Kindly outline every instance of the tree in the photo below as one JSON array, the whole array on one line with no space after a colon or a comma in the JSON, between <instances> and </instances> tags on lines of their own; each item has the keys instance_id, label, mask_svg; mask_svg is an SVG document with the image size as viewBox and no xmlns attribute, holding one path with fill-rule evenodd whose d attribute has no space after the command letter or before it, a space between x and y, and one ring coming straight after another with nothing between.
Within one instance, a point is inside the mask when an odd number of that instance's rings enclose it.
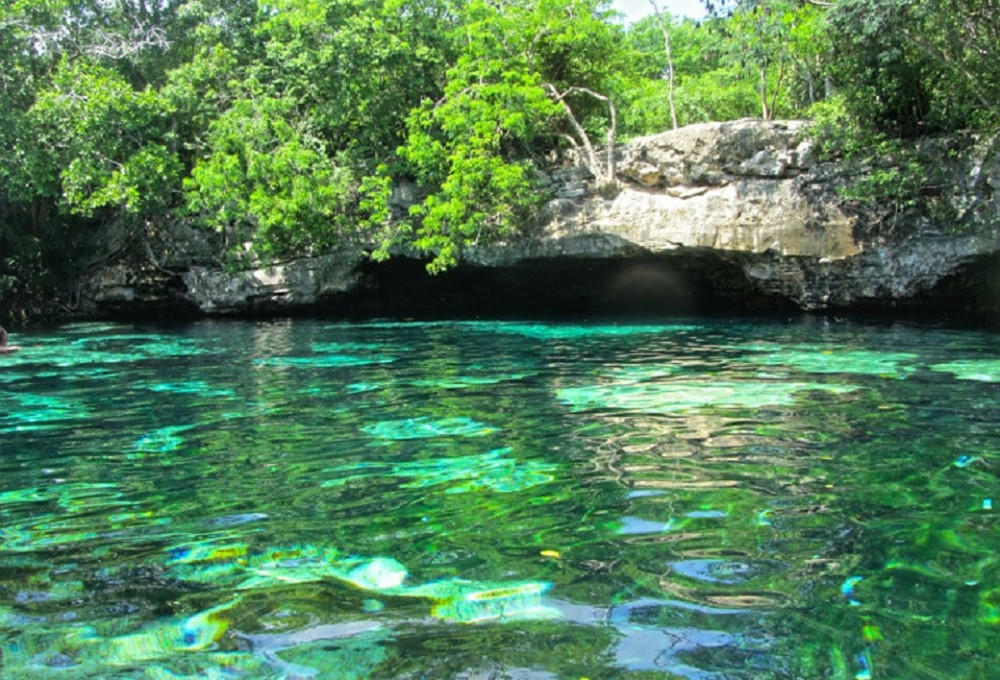
<instances>
[{"instance_id":1,"label":"tree","mask_svg":"<svg viewBox=\"0 0 1000 680\"><path fill-rule=\"evenodd\" d=\"M454 20L443 0L386 0L380 3L355 0L275 0L254 30L260 51L244 64L231 50L204 50L199 59L183 69L184 77L171 81L172 90L193 114L206 104L201 92L207 88L216 99L191 127L208 126L196 143L197 156L185 185L188 206L198 223L222 233L224 247L236 258L270 258L321 252L383 218L387 193L381 192L383 205L368 200L374 187L385 188L377 169L390 172L406 131L406 116L424 97L440 95L439 82L451 48L445 32ZM233 72L243 73L239 81L233 79Z\"/></svg>"},{"instance_id":2,"label":"tree","mask_svg":"<svg viewBox=\"0 0 1000 680\"><path fill-rule=\"evenodd\" d=\"M453 39L461 51L449 74L442 98L426 101L409 116L407 141L399 150L413 176L427 192L427 197L410 211L416 222L413 245L435 256L428 267L434 272L455 264L463 250L478 243L510 237L532 222L532 215L545 194L538 173L542 155L561 139L586 150L585 162L599 179L612 180L614 171L601 168L590 139L594 126L603 125L614 139L615 110L609 98L599 92L614 63L615 28L603 20L606 13L603 2L580 0L511 1L501 5L475 0L466 7Z\"/></svg>"},{"instance_id":3,"label":"tree","mask_svg":"<svg viewBox=\"0 0 1000 680\"><path fill-rule=\"evenodd\" d=\"M995 126L1000 95L1000 27L1000 5L994 0L962 0L947 3L937 0L906 2L899 0L840 0L830 12L830 25L839 85L851 107L861 119L868 119L878 128L897 135L912 136L946 129Z\"/></svg>"},{"instance_id":4,"label":"tree","mask_svg":"<svg viewBox=\"0 0 1000 680\"><path fill-rule=\"evenodd\" d=\"M353 200L350 172L334 162L326 146L311 128L310 121L295 110L295 103L292 99L271 97L251 91L237 100L210 125L207 145L208 154L196 163L185 183L188 207L198 216L202 224L220 232L227 254L257 259L261 257L272 258L296 254L311 254L336 244L338 237L349 228L348 219Z\"/></svg>"},{"instance_id":5,"label":"tree","mask_svg":"<svg viewBox=\"0 0 1000 680\"><path fill-rule=\"evenodd\" d=\"M38 132L40 142L48 152L49 168L38 168L43 177L35 177L35 185L43 186L47 177L57 176L64 205L70 212L92 218L102 210L110 217L147 214L162 211L170 201L170 188L179 184L179 162L168 147L167 114L158 95L149 88L137 92L116 72L84 59L64 62L56 69L51 85L40 91L27 115L32 128Z\"/></svg>"},{"instance_id":6,"label":"tree","mask_svg":"<svg viewBox=\"0 0 1000 680\"><path fill-rule=\"evenodd\" d=\"M830 44L827 38L825 17L831 4L823 0L705 0L704 5L718 20L712 24L724 33L723 50L725 62L755 83L760 118L770 119L780 115L795 115L828 94L829 58Z\"/></svg>"},{"instance_id":7,"label":"tree","mask_svg":"<svg viewBox=\"0 0 1000 680\"><path fill-rule=\"evenodd\" d=\"M616 100L620 102L623 133L628 135L647 134L673 127L672 115L662 102L670 98L670 82L662 76L672 70L674 77L674 101L678 125L714 120L725 120L753 115L757 109L757 95L753 85L748 85L738 66L728 62L728 52L723 41L722 19L710 18L700 23L689 19L669 25L672 66L666 60L662 33L654 15L643 19L631 26L625 44L620 48L622 65L615 88Z\"/></svg>"},{"instance_id":8,"label":"tree","mask_svg":"<svg viewBox=\"0 0 1000 680\"><path fill-rule=\"evenodd\" d=\"M415 172L418 182L431 190L423 202L411 208L411 215L418 219L413 246L435 255L428 268L434 273L454 265L462 250L479 242L510 237L528 220L543 194L531 158L523 156L541 133L540 124L557 114L557 105L547 94L538 75L503 69L501 61L494 61L480 69L460 58L442 100L436 103L428 102L410 115L408 142L399 149L401 155Z\"/></svg>"},{"instance_id":9,"label":"tree","mask_svg":"<svg viewBox=\"0 0 1000 680\"><path fill-rule=\"evenodd\" d=\"M766 2L747 3L737 7L724 26L729 33L731 54L730 58L741 63L744 67L756 73L761 118L768 121L775 116L790 60L790 54L787 49L790 39L789 30L794 10L792 3L785 0L770 0Z\"/></svg>"},{"instance_id":10,"label":"tree","mask_svg":"<svg viewBox=\"0 0 1000 680\"><path fill-rule=\"evenodd\" d=\"M449 33L458 20L447 0L279 0L273 3L272 14L259 26L257 34L264 42L264 55L251 70L254 77L277 95L295 98L313 120L318 132L338 153L350 153L353 162L362 164L366 170L390 159L406 134L406 115L424 99L440 97L444 81L444 72L454 59Z\"/></svg>"},{"instance_id":11,"label":"tree","mask_svg":"<svg viewBox=\"0 0 1000 680\"><path fill-rule=\"evenodd\" d=\"M678 124L674 95L675 85L675 72L670 41L670 32L668 23L663 17L655 0L649 0L651 6L659 28L662 34L667 62L668 94L668 101L672 125L673 129L678 129Z\"/></svg>"},{"instance_id":12,"label":"tree","mask_svg":"<svg viewBox=\"0 0 1000 680\"><path fill-rule=\"evenodd\" d=\"M587 88L573 87L561 93L550 83L544 84L551 98L561 106L575 134L563 133L564 137L576 151L585 153L586 164L602 189L613 185L617 182L616 176L615 142L617 131L617 109L610 98ZM604 103L608 106L610 122L607 127L605 151L606 165L603 170L587 130L579 121L566 101L569 96L577 93L585 95Z\"/></svg>"}]
</instances>

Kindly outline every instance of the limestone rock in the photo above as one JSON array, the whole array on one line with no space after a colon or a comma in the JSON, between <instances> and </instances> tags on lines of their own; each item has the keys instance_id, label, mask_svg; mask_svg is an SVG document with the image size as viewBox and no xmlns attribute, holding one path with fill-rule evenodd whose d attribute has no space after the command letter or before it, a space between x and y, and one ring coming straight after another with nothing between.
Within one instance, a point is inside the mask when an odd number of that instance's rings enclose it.
<instances>
[{"instance_id":1,"label":"limestone rock","mask_svg":"<svg viewBox=\"0 0 1000 680\"><path fill-rule=\"evenodd\" d=\"M743 285L788 301L805 310L893 307L934 291L942 282L987 267L986 261L1000 256L1000 203L992 199L1000 184L1000 138L973 141L956 154L956 144L947 140L924 140L919 150L930 163L942 163L952 178L941 201L951 219L932 218L918 212L891 214L895 225L890 236L865 236L878 233L870 223L890 211L886 206L869 207L869 213L850 209L837 193L844 171L835 164L817 162L806 121L742 121L700 124L637 139L622 148L618 168L623 188L612 201L593 192L572 202L551 205L542 232L521 242L470 250L467 260L496 267L538 258L656 257L692 261L707 254L739 264L745 278Z\"/></svg>"},{"instance_id":2,"label":"limestone rock","mask_svg":"<svg viewBox=\"0 0 1000 680\"><path fill-rule=\"evenodd\" d=\"M202 266L192 267L180 277L186 287L183 297L204 313L223 314L269 311L292 311L314 306L324 299L348 290L356 285L359 277L356 267L361 258L361 252L349 251L331 254L321 257L296 260L286 264L278 264L231 273Z\"/></svg>"},{"instance_id":3,"label":"limestone rock","mask_svg":"<svg viewBox=\"0 0 1000 680\"><path fill-rule=\"evenodd\" d=\"M81 288L85 309L91 313L144 314L176 311L205 314L235 314L293 312L315 307L323 301L356 286L360 275L356 269L363 253L354 249L314 258L305 258L282 264L231 272L216 266L191 265L176 273L131 266L121 263L103 268L88 279Z\"/></svg>"},{"instance_id":4,"label":"limestone rock","mask_svg":"<svg viewBox=\"0 0 1000 680\"><path fill-rule=\"evenodd\" d=\"M960 146L946 140L924 140L921 150L930 163L939 163L949 176L936 200L944 217L911 212L893 212L893 206L850 207L837 194L844 168L817 160L806 122L744 120L694 125L630 141L618 149L618 191L599 188L589 170L573 162L551 170L545 180L552 193L539 226L518 240L466 248L458 270L498 271L496 281L505 281L503 273L528 266L535 273L556 263L563 271L574 262L615 261L668 262L690 272L702 266L718 292L744 287L809 310L848 309L872 305L891 306L921 297L972 271L986 272L1000 259L1000 186L1000 138L967 140ZM148 255L154 265L113 265L95 273L80 290L91 310L120 311L174 303L208 314L293 311L305 309L336 310L344 295L376 291L379 267L368 262L361 243L327 255L232 273L210 263L212 244L194 234L176 234ZM403 184L392 195L392 210L399 217L421 196L416 186ZM891 218L891 230L875 222ZM414 267L405 275L418 276L421 269ZM742 280L717 281L721 275Z\"/></svg>"},{"instance_id":5,"label":"limestone rock","mask_svg":"<svg viewBox=\"0 0 1000 680\"><path fill-rule=\"evenodd\" d=\"M793 176L812 163L812 144L805 138L807 123L803 121L761 121L745 119L731 122L697 124L633 140L624 147L619 165L619 173L623 178L635 181L645 186L714 185L725 183L727 175L750 177L777 178Z\"/></svg>"}]
</instances>

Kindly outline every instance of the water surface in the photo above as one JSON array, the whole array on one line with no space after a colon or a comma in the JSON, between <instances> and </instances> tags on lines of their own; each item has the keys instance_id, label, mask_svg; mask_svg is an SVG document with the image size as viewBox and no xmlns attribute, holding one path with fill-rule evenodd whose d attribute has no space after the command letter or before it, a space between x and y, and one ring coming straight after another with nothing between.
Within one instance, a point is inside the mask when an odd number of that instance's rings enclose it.
<instances>
[{"instance_id":1,"label":"water surface","mask_svg":"<svg viewBox=\"0 0 1000 680\"><path fill-rule=\"evenodd\" d=\"M995 678L1000 632L1000 384L1000 348L994 333L910 326L797 321L785 323L696 320L638 325L518 322L205 322L179 327L81 323L16 337L23 351L0 359L0 673L5 678L650 678Z\"/></svg>"}]
</instances>

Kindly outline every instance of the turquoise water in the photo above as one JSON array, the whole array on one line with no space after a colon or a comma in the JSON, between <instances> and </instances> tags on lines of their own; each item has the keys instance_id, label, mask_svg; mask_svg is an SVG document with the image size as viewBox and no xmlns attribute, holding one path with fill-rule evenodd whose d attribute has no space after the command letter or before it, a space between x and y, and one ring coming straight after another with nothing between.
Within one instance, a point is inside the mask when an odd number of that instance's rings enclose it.
<instances>
[{"instance_id":1,"label":"turquoise water","mask_svg":"<svg viewBox=\"0 0 1000 680\"><path fill-rule=\"evenodd\" d=\"M5 678L888 678L996 678L1000 626L1000 345L990 332L861 323L690 321L639 325L489 322L295 322L206 321L178 327L83 323L15 337L24 350L0 359L0 675Z\"/></svg>"}]
</instances>

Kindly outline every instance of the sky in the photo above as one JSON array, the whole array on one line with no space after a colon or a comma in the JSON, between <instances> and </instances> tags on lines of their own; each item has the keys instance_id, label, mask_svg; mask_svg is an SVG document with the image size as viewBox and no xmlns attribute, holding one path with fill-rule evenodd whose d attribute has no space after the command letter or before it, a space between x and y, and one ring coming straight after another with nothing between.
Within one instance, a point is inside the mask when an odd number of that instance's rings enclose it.
<instances>
[{"instance_id":1,"label":"sky","mask_svg":"<svg viewBox=\"0 0 1000 680\"><path fill-rule=\"evenodd\" d=\"M661 12L669 13L675 16L688 16L694 18L699 18L705 15L704 7L700 0L656 0ZM613 8L626 15L628 21L632 22L652 13L651 5L648 0L613 0L612 4Z\"/></svg>"}]
</instances>

